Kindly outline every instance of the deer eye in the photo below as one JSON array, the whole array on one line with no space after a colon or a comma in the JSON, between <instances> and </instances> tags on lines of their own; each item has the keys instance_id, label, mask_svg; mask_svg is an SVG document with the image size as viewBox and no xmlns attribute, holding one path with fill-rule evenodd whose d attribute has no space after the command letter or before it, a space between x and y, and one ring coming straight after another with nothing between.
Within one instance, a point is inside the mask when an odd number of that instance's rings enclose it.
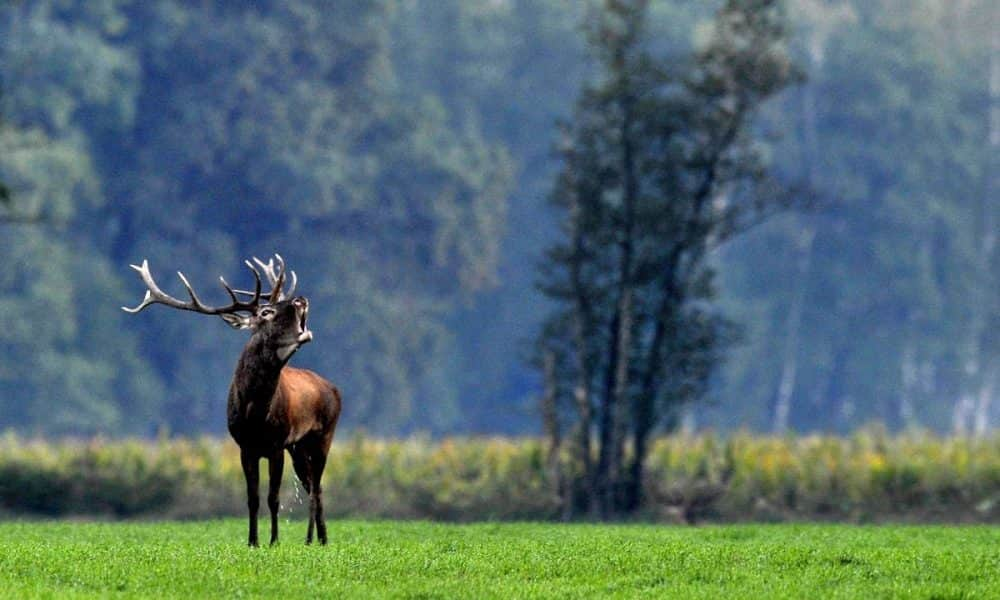
<instances>
[{"instance_id":1,"label":"deer eye","mask_svg":"<svg viewBox=\"0 0 1000 600\"><path fill-rule=\"evenodd\" d=\"M259 316L263 318L267 318L271 317L275 314L275 310L271 308L265 308L260 311Z\"/></svg>"}]
</instances>

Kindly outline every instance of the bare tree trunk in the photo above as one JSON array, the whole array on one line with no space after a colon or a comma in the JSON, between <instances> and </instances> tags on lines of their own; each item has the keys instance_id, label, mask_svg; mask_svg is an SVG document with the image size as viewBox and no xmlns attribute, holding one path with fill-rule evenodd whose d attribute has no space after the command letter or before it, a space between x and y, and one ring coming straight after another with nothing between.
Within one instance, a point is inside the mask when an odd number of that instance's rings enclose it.
<instances>
[{"instance_id":1,"label":"bare tree trunk","mask_svg":"<svg viewBox=\"0 0 1000 600\"><path fill-rule=\"evenodd\" d=\"M799 336L804 308L806 292L808 287L808 275L810 270L815 230L810 227L800 232L796 246L797 261L795 291L786 321L786 336L782 364L782 370L776 397L772 421L772 432L777 433L784 433L788 427L792 399L795 388L798 368Z\"/></svg>"},{"instance_id":2,"label":"bare tree trunk","mask_svg":"<svg viewBox=\"0 0 1000 600\"><path fill-rule=\"evenodd\" d=\"M543 420L543 435L548 444L548 448L546 464L549 477L554 485L554 491L560 505L560 512L566 517L566 501L564 481L559 463L559 456L561 445L561 434L558 413L558 394L556 378L556 359L555 354L552 350L546 349L542 356L544 385L540 408Z\"/></svg>"},{"instance_id":3,"label":"bare tree trunk","mask_svg":"<svg viewBox=\"0 0 1000 600\"><path fill-rule=\"evenodd\" d=\"M607 519L616 512L620 497L623 469L624 444L630 406L628 400L630 364L634 318L633 260L635 227L635 214L638 190L633 134L634 104L628 76L624 49L620 49L615 61L618 72L622 74L623 95L620 100L622 119L620 128L622 183L622 223L619 243L618 294L608 350L610 358L606 375L602 408L601 443L597 475L598 497L601 517Z\"/></svg>"},{"instance_id":4,"label":"bare tree trunk","mask_svg":"<svg viewBox=\"0 0 1000 600\"><path fill-rule=\"evenodd\" d=\"M645 459L648 452L648 439L659 419L655 406L658 390L658 380L664 358L664 350L671 320L685 299L678 283L681 277L682 262L686 252L690 254L688 265L697 263L693 257L704 250L696 240L698 231L702 228L703 212L715 189L721 157L735 138L741 118L738 114L711 155L705 175L691 200L690 212L683 237L665 257L660 273L662 284L660 304L656 312L653 336L642 375L640 389L633 403L632 421L634 441L634 452L627 475L622 484L621 505L624 511L636 510L642 503L643 472Z\"/></svg>"},{"instance_id":5,"label":"bare tree trunk","mask_svg":"<svg viewBox=\"0 0 1000 600\"><path fill-rule=\"evenodd\" d=\"M549 445L549 459L559 448L561 443L558 417L556 375L555 368L556 364L555 353L551 350L545 350L542 357L543 367L543 393L541 399L541 411L543 419L543 434Z\"/></svg>"},{"instance_id":6,"label":"bare tree trunk","mask_svg":"<svg viewBox=\"0 0 1000 600\"><path fill-rule=\"evenodd\" d=\"M970 430L970 422L975 402L971 394L963 393L959 397L952 410L952 432L957 435L962 435L967 434Z\"/></svg>"},{"instance_id":7,"label":"bare tree trunk","mask_svg":"<svg viewBox=\"0 0 1000 600\"><path fill-rule=\"evenodd\" d=\"M610 329L610 341L608 351L610 361L604 373L604 388L601 394L601 399L598 429L598 459L592 483L593 509L595 516L606 519L610 510L608 494L611 451L614 423L614 378L617 371L617 352L619 347L618 338L620 334L620 319L619 308L612 319Z\"/></svg>"},{"instance_id":8,"label":"bare tree trunk","mask_svg":"<svg viewBox=\"0 0 1000 600\"><path fill-rule=\"evenodd\" d=\"M602 401L599 459L595 484L601 518L610 518L615 511L614 500L622 472L621 464L628 413L628 402L629 376L633 321L633 292L631 279L633 234L631 222L632 201L627 193L625 211L627 224L623 233L620 252L618 301L612 321L608 351L610 358L606 373Z\"/></svg>"},{"instance_id":9,"label":"bare tree trunk","mask_svg":"<svg viewBox=\"0 0 1000 600\"><path fill-rule=\"evenodd\" d=\"M996 369L987 371L977 396L974 417L973 421L974 425L973 431L975 435L981 437L987 435L991 429L991 412L993 399L996 392L997 376Z\"/></svg>"},{"instance_id":10,"label":"bare tree trunk","mask_svg":"<svg viewBox=\"0 0 1000 600\"><path fill-rule=\"evenodd\" d=\"M622 157L624 180L623 209L624 215L624 234L622 242L620 271L622 284L618 312L620 316L616 368L613 393L615 410L610 458L608 500L612 511L619 511L622 501L621 495L624 474L624 446L628 427L631 405L629 400L632 339L634 324L634 285L632 279L635 226L635 213L638 196L638 176L636 171L634 142L632 138L634 100L629 90L623 100L622 147Z\"/></svg>"},{"instance_id":11,"label":"bare tree trunk","mask_svg":"<svg viewBox=\"0 0 1000 600\"><path fill-rule=\"evenodd\" d=\"M580 467L580 473L573 486L573 498L582 500L578 508L583 512L592 511L594 470L591 443L593 416L590 387L591 377L589 366L587 339L581 322L583 318L579 313L576 318L575 330L577 365L577 381L573 389L574 402L578 415L575 447Z\"/></svg>"},{"instance_id":12,"label":"bare tree trunk","mask_svg":"<svg viewBox=\"0 0 1000 600\"><path fill-rule=\"evenodd\" d=\"M832 363L826 378L823 396L827 405L833 408L832 412L834 416L834 426L843 432L850 429L855 409L853 401L844 394L842 381L844 376L849 349L848 343L844 341L837 344L833 352ZM850 331L851 324L849 320L844 329Z\"/></svg>"},{"instance_id":13,"label":"bare tree trunk","mask_svg":"<svg viewBox=\"0 0 1000 600\"><path fill-rule=\"evenodd\" d=\"M918 380L918 366L915 356L915 351L911 343L907 342L904 347L900 361L900 374L901 386L893 416L898 428L902 429L912 424L914 420L913 398L916 392Z\"/></svg>"},{"instance_id":14,"label":"bare tree trunk","mask_svg":"<svg viewBox=\"0 0 1000 600\"><path fill-rule=\"evenodd\" d=\"M633 311L633 292L631 284L624 290L622 302L617 368L614 392L614 416L608 477L607 500L611 512L621 511L623 477L625 473L623 461L625 441L629 421L631 405L629 394L630 355L632 347Z\"/></svg>"},{"instance_id":15,"label":"bare tree trunk","mask_svg":"<svg viewBox=\"0 0 1000 600\"><path fill-rule=\"evenodd\" d=\"M682 253L680 245L669 254L663 266L661 276L664 282L660 304L655 315L656 321L649 351L641 375L640 389L634 401L633 418L634 451L623 496L623 508L628 511L636 510L642 503L644 465L648 450L649 437L658 421L655 404L659 392L658 387L670 325L681 300L677 284L677 272ZM699 211L704 200L695 199L695 210Z\"/></svg>"},{"instance_id":16,"label":"bare tree trunk","mask_svg":"<svg viewBox=\"0 0 1000 600\"><path fill-rule=\"evenodd\" d=\"M575 305L573 322L576 370L577 379L573 391L574 402L578 415L575 448L580 465L580 472L574 483L570 492L571 497L567 504L569 510L579 510L586 512L592 510L594 473L591 444L593 413L591 396L592 368L591 351L588 342L594 323L590 296L584 285L582 269L584 257L584 243L581 222L582 217L579 199L574 197L570 209L574 257L571 263L571 282L574 291ZM581 506L574 505L578 498L581 502Z\"/></svg>"},{"instance_id":17,"label":"bare tree trunk","mask_svg":"<svg viewBox=\"0 0 1000 600\"><path fill-rule=\"evenodd\" d=\"M799 336L808 284L808 275L811 268L812 254L816 232L811 226L807 226L799 233L796 243L796 274L795 286L785 324L786 331L782 362L782 368L773 408L771 428L774 433L784 433L788 428L798 371ZM818 128L817 103L814 85L808 84L802 88L802 161L805 179L811 188L817 188L815 161L818 157ZM809 70L811 74L819 75L823 67L826 42L829 32L826 28L820 28L812 33L809 42Z\"/></svg>"},{"instance_id":18,"label":"bare tree trunk","mask_svg":"<svg viewBox=\"0 0 1000 600\"><path fill-rule=\"evenodd\" d=\"M657 419L654 408L657 392L657 377L662 361L662 351L665 341L667 330L668 315L660 315L656 323L650 350L642 376L641 387L634 400L633 409L633 421L634 451L630 465L623 495L622 507L626 511L634 511L643 503L642 492L644 464L648 449L648 441Z\"/></svg>"}]
</instances>

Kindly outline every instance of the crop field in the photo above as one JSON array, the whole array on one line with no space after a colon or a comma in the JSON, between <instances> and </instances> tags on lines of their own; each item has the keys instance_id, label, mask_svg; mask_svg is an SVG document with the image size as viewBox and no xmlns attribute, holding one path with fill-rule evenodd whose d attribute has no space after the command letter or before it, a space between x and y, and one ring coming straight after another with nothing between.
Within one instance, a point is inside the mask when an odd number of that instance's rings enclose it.
<instances>
[{"instance_id":1,"label":"crop field","mask_svg":"<svg viewBox=\"0 0 1000 600\"><path fill-rule=\"evenodd\" d=\"M145 523L66 522L0 522L0 595L7 597L147 597L170 598L261 596L300 597L482 598L557 597L883 598L1000 598L1000 528L992 526L745 525L688 527L649 525L477 524L464 525L385 521L331 521L329 546L303 546L304 522L283 522L282 541L275 547L245 548L245 521L229 519L212 521Z\"/></svg>"}]
</instances>

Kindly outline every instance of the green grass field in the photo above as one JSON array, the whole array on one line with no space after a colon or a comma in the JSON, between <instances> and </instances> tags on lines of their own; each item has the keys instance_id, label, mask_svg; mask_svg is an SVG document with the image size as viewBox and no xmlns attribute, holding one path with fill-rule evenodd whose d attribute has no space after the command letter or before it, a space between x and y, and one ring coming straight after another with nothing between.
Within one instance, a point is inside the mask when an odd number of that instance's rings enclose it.
<instances>
[{"instance_id":1,"label":"green grass field","mask_svg":"<svg viewBox=\"0 0 1000 600\"><path fill-rule=\"evenodd\" d=\"M313 597L611 597L834 598L1000 598L1000 527L781 525L682 527L635 525L484 524L452 525L417 522L330 522L330 546L303 546L304 522L282 522L282 541L277 547L245 548L243 520L177 523L0 522L0 597L143 597L174 598L258 596Z\"/></svg>"}]
</instances>

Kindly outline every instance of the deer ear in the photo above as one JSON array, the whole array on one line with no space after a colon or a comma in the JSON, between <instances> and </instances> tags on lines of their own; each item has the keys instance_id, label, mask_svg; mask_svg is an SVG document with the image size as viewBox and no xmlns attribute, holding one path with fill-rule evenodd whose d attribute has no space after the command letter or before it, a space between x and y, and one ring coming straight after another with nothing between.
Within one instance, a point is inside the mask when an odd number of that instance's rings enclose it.
<instances>
[{"instance_id":1,"label":"deer ear","mask_svg":"<svg viewBox=\"0 0 1000 600\"><path fill-rule=\"evenodd\" d=\"M232 327L237 330L250 328L250 317L236 314L220 314L221 318L227 322Z\"/></svg>"}]
</instances>

